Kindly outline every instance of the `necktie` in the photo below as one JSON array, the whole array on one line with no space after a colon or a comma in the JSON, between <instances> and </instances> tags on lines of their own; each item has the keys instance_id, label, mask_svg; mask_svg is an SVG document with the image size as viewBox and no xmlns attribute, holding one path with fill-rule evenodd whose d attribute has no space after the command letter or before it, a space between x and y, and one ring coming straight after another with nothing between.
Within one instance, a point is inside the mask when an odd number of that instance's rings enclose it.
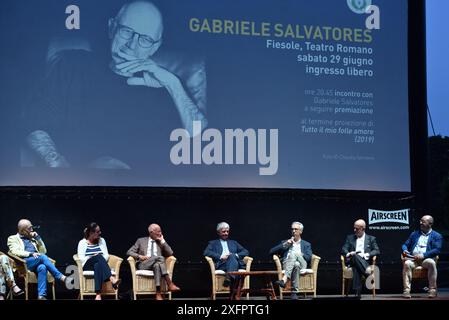
<instances>
[{"instance_id":1,"label":"necktie","mask_svg":"<svg viewBox=\"0 0 449 320\"><path fill-rule=\"evenodd\" d=\"M155 255L154 252L154 245L155 241L153 239L151 242L150 253L151 251L151 256Z\"/></svg>"}]
</instances>

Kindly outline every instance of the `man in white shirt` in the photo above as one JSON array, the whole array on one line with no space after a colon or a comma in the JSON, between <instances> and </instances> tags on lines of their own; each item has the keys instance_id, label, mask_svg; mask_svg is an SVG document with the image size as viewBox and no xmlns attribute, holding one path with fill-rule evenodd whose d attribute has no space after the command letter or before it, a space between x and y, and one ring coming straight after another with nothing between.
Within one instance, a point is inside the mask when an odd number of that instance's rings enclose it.
<instances>
[{"instance_id":1,"label":"man in white shirt","mask_svg":"<svg viewBox=\"0 0 449 320\"><path fill-rule=\"evenodd\" d=\"M348 235L342 249L341 253L346 259L347 264L352 267L353 273L353 286L356 296L360 297L362 289L362 282L361 280L362 276L367 275L374 270L368 270L369 265L369 261L372 257L380 255L380 251L376 241L376 237L365 234L366 224L364 220L360 219L355 221L353 226L354 234Z\"/></svg>"}]
</instances>

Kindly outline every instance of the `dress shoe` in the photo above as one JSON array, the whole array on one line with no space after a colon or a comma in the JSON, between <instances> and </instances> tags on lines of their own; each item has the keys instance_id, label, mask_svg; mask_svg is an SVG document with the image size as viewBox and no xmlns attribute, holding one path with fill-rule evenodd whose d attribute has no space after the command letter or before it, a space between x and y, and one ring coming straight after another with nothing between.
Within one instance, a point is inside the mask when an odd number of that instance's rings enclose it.
<instances>
[{"instance_id":1,"label":"dress shoe","mask_svg":"<svg viewBox=\"0 0 449 320\"><path fill-rule=\"evenodd\" d=\"M47 300L45 296L40 296L39 295L38 300Z\"/></svg>"},{"instance_id":2,"label":"dress shoe","mask_svg":"<svg viewBox=\"0 0 449 320\"><path fill-rule=\"evenodd\" d=\"M283 288L287 287L286 286L285 282L281 279L282 280L279 280L275 281L275 284Z\"/></svg>"},{"instance_id":3,"label":"dress shoe","mask_svg":"<svg viewBox=\"0 0 449 320\"><path fill-rule=\"evenodd\" d=\"M116 290L118 290L118 288L121 282L121 279L118 279L114 284L113 282L112 287Z\"/></svg>"},{"instance_id":4,"label":"dress shoe","mask_svg":"<svg viewBox=\"0 0 449 320\"><path fill-rule=\"evenodd\" d=\"M168 291L172 292L176 292L181 290L180 288L173 283L171 283L168 287Z\"/></svg>"},{"instance_id":5,"label":"dress shoe","mask_svg":"<svg viewBox=\"0 0 449 320\"><path fill-rule=\"evenodd\" d=\"M155 296L155 300L164 300L164 299L161 293L159 292L157 292Z\"/></svg>"},{"instance_id":6,"label":"dress shoe","mask_svg":"<svg viewBox=\"0 0 449 320\"><path fill-rule=\"evenodd\" d=\"M19 296L24 294L24 291L21 289L16 285L14 285L11 290L12 290L13 296Z\"/></svg>"},{"instance_id":7,"label":"dress shoe","mask_svg":"<svg viewBox=\"0 0 449 320\"><path fill-rule=\"evenodd\" d=\"M231 280L229 278L225 278L225 280L223 282L223 287L229 287L231 283Z\"/></svg>"},{"instance_id":8,"label":"dress shoe","mask_svg":"<svg viewBox=\"0 0 449 320\"><path fill-rule=\"evenodd\" d=\"M437 290L435 289L430 289L429 291L428 298L436 298L437 296Z\"/></svg>"},{"instance_id":9,"label":"dress shoe","mask_svg":"<svg viewBox=\"0 0 449 320\"><path fill-rule=\"evenodd\" d=\"M410 290L404 290L403 294L403 298L407 299L411 299L411 297Z\"/></svg>"}]
</instances>

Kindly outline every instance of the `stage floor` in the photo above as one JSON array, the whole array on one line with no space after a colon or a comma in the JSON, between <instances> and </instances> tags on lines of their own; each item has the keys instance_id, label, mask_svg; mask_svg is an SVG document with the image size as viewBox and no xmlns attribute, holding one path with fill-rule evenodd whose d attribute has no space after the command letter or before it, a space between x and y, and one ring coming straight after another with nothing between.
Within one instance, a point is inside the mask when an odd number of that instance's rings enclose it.
<instances>
[{"instance_id":1,"label":"stage floor","mask_svg":"<svg viewBox=\"0 0 449 320\"><path fill-rule=\"evenodd\" d=\"M353 294L346 297L339 295L319 295L315 298L309 296L305 297L300 295L299 297L299 301L304 300L402 300L406 301L408 300L412 301L443 300L449 300L449 291L438 292L438 297L430 299L426 293L418 293L412 294L412 299L404 299L401 294L376 294L376 297L374 297L370 294L362 294L360 299L356 298ZM209 300L209 298L173 298L173 300L181 301L184 300ZM248 299L251 300L267 300L265 296L253 296ZM220 297L216 297L218 301L224 301L228 299L224 296ZM284 300L290 300L290 294L284 294ZM242 297L242 301L246 301L246 298Z\"/></svg>"}]
</instances>

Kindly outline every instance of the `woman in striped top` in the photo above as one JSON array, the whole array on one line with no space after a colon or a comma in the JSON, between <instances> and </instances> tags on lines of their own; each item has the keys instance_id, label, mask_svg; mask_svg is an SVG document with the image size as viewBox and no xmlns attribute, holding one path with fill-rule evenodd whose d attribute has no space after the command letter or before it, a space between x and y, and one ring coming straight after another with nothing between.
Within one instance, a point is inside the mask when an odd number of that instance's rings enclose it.
<instances>
[{"instance_id":1,"label":"woman in striped top","mask_svg":"<svg viewBox=\"0 0 449 320\"><path fill-rule=\"evenodd\" d=\"M79 241L77 253L82 263L84 271L94 271L95 288L96 296L95 300L101 300L101 292L103 282L111 281L113 288L117 290L121 280L112 276L111 270L107 262L109 258L108 250L106 245L106 241L101 236L101 231L99 225L92 221L84 230L84 239Z\"/></svg>"}]
</instances>

